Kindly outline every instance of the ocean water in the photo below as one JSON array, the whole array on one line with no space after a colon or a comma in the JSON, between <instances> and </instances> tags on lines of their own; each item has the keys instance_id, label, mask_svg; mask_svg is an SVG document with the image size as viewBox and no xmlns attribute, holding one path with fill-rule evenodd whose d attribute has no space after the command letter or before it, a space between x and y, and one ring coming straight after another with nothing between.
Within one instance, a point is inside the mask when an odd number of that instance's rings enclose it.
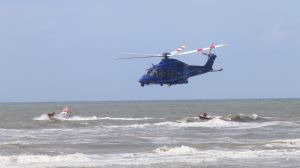
<instances>
[{"instance_id":1,"label":"ocean water","mask_svg":"<svg viewBox=\"0 0 300 168\"><path fill-rule=\"evenodd\" d=\"M85 168L90 167L123 168L151 167L155 168L218 167L238 168L243 167L300 167L300 99L258 99L254 100L197 100L175 101L139 101L117 102L62 102L40 103L0 103L0 168ZM55 121L49 120L46 114L53 111L59 112L66 103L72 111L72 116L69 120ZM202 121L196 117L206 111L214 119Z\"/></svg>"}]
</instances>

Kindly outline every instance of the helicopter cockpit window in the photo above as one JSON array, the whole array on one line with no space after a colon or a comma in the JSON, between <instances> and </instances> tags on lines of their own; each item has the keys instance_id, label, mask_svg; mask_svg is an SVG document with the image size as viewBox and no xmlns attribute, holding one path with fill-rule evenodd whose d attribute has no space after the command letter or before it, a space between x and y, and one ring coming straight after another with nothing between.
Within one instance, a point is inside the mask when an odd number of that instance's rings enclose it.
<instances>
[{"instance_id":1,"label":"helicopter cockpit window","mask_svg":"<svg viewBox=\"0 0 300 168\"><path fill-rule=\"evenodd\" d=\"M152 76L152 77L157 75L157 74L156 70L152 69L148 69L147 71L146 69L146 75Z\"/></svg>"},{"instance_id":2,"label":"helicopter cockpit window","mask_svg":"<svg viewBox=\"0 0 300 168\"><path fill-rule=\"evenodd\" d=\"M146 74L145 72L146 75L150 75L151 71L151 69L146 70Z\"/></svg>"},{"instance_id":3,"label":"helicopter cockpit window","mask_svg":"<svg viewBox=\"0 0 300 168\"><path fill-rule=\"evenodd\" d=\"M150 74L150 76L154 77L155 76L157 75L157 71L153 69L152 70Z\"/></svg>"}]
</instances>

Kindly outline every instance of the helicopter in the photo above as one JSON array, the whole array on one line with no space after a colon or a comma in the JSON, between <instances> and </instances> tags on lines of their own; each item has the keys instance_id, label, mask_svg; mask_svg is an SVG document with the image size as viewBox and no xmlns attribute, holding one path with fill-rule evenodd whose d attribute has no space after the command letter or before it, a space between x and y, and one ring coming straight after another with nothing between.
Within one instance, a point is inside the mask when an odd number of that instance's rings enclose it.
<instances>
[{"instance_id":1,"label":"helicopter","mask_svg":"<svg viewBox=\"0 0 300 168\"><path fill-rule=\"evenodd\" d=\"M216 45L212 44L208 47L200 48L193 50L182 52L186 47L186 45L182 45L175 50L171 52L167 52L160 54L155 54L133 53L121 53L123 54L138 55L140 56L128 57L123 57L119 59L127 59L146 58L157 57L162 58L160 62L156 65L152 64L152 67L146 70L146 72L139 80L140 85L143 87L146 85L154 84L158 84L162 86L165 84L169 86L179 84L188 84L188 78L199 75L209 72L218 72L223 70L223 68L214 71L212 67L217 56L211 52L212 49L226 46L226 44L222 44ZM193 65L189 65L183 62L176 59L170 58L176 56L180 56L188 54L197 53L197 52L207 56L208 58L206 62L203 66ZM205 51L210 51L207 53L203 52Z\"/></svg>"}]
</instances>

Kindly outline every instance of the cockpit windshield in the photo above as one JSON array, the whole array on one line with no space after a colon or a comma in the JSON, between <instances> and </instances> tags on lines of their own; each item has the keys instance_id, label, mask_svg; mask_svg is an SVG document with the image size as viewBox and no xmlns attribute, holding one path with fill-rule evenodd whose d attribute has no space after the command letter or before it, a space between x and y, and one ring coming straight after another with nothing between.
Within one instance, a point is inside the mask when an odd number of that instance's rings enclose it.
<instances>
[{"instance_id":1,"label":"cockpit windshield","mask_svg":"<svg viewBox=\"0 0 300 168\"><path fill-rule=\"evenodd\" d=\"M145 73L145 75L150 75L151 71L151 69L147 69Z\"/></svg>"},{"instance_id":2,"label":"cockpit windshield","mask_svg":"<svg viewBox=\"0 0 300 168\"><path fill-rule=\"evenodd\" d=\"M148 75L152 77L153 77L157 75L157 71L155 69L151 68L147 70L146 71L146 75Z\"/></svg>"}]
</instances>

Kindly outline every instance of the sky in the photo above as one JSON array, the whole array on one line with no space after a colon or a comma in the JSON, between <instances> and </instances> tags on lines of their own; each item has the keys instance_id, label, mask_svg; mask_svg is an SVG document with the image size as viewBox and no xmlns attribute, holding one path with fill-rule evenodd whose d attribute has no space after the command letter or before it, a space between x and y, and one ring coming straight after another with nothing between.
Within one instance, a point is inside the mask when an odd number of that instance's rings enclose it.
<instances>
[{"instance_id":1,"label":"sky","mask_svg":"<svg viewBox=\"0 0 300 168\"><path fill-rule=\"evenodd\" d=\"M299 67L300 59L299 43L300 35L300 1L249 0L245 1L235 0L222 1L218 0L122 0L62 0L58 1L46 0L0 0L0 102L88 101L157 100L216 99L280 98L300 98L300 71ZM127 60L118 60L122 52L162 53L172 51L183 44L187 45L186 50L191 50L212 44L227 43L227 47L215 49L214 53L218 56L214 65L214 69L223 68L222 72L210 73L190 78L187 85L164 86L154 85L141 87L138 80L152 64L158 64L161 59L155 58ZM188 64L197 65L203 65L207 58L200 54L193 54L175 58Z\"/></svg>"}]
</instances>

